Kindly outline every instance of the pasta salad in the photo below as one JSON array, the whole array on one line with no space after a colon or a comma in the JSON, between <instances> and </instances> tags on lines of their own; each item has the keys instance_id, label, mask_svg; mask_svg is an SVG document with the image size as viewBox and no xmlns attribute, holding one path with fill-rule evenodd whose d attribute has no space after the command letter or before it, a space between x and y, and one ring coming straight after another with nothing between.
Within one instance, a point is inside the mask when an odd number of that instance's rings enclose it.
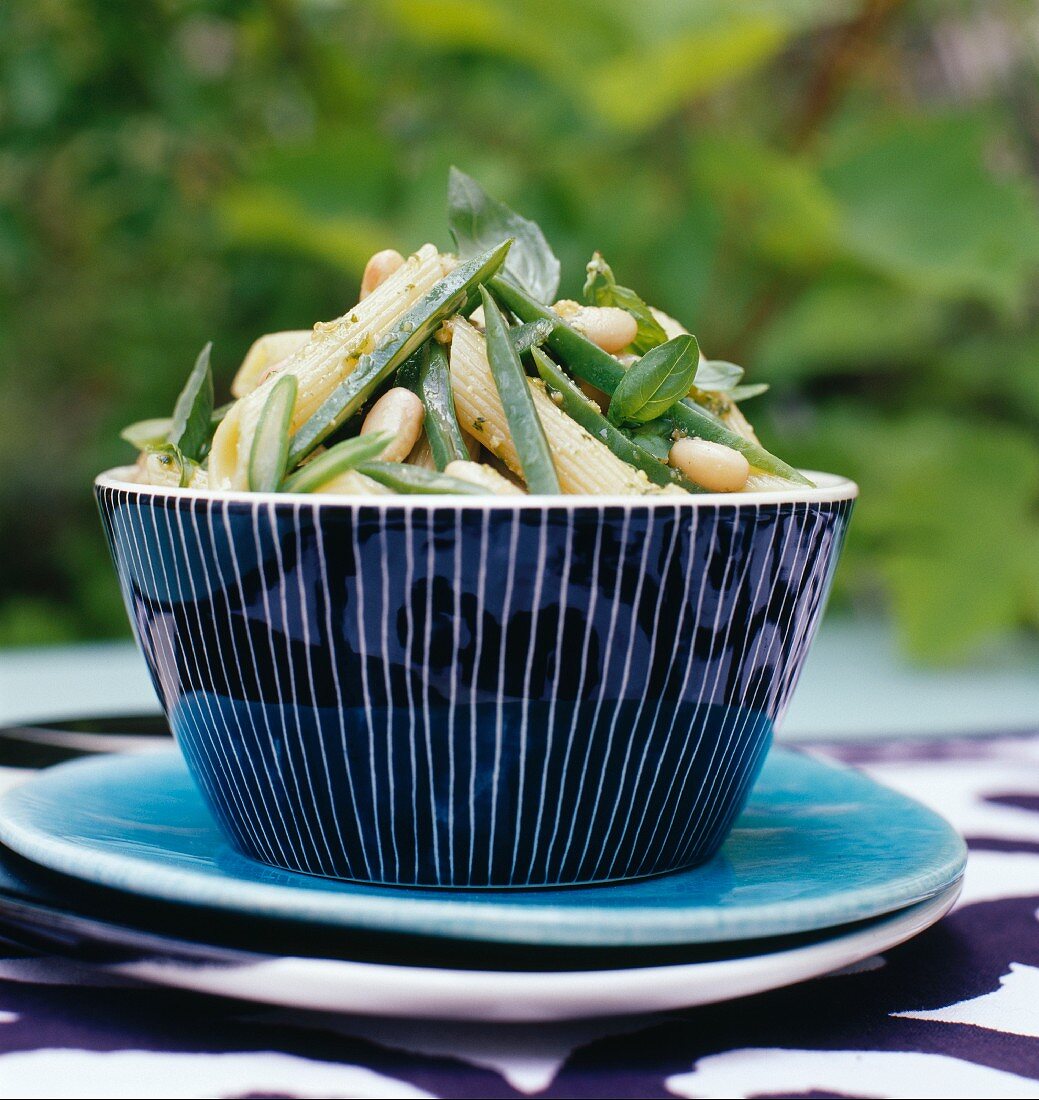
<instances>
[{"instance_id":1,"label":"pasta salad","mask_svg":"<svg viewBox=\"0 0 1039 1100\"><path fill-rule=\"evenodd\" d=\"M428 243L406 258L390 248L373 256L365 269L358 302L339 317L303 330L264 334L253 344L233 379L231 402L216 408L209 345L199 355L169 418L133 423L121 435L140 451L133 477L144 484L225 490L357 495L388 494L504 495L533 494L649 495L782 489L810 484L803 475L762 447L739 405L767 387L744 385L739 366L704 358L693 334L619 282L599 252L588 262L582 302L557 299L561 267L539 227L486 194L475 180L453 168L449 183L449 222L457 252L445 253Z\"/></svg>"}]
</instances>

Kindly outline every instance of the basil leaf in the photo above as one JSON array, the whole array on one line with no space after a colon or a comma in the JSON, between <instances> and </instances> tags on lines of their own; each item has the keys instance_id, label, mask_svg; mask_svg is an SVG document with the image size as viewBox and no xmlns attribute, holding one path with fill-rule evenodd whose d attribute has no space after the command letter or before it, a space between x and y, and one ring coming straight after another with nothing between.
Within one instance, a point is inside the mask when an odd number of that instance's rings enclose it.
<instances>
[{"instance_id":1,"label":"basil leaf","mask_svg":"<svg viewBox=\"0 0 1039 1100\"><path fill-rule=\"evenodd\" d=\"M734 388L741 380L744 374L743 368L730 362L719 360L701 360L693 384L700 389L713 392L727 392Z\"/></svg>"},{"instance_id":2,"label":"basil leaf","mask_svg":"<svg viewBox=\"0 0 1039 1100\"><path fill-rule=\"evenodd\" d=\"M450 171L448 189L448 223L461 259L468 259L498 245L511 237L514 241L504 265L505 273L537 300L547 304L555 299L560 279L560 263L537 224L524 218L487 194L476 180L452 166Z\"/></svg>"},{"instance_id":3,"label":"basil leaf","mask_svg":"<svg viewBox=\"0 0 1039 1100\"><path fill-rule=\"evenodd\" d=\"M702 360L699 365L693 385L702 390L717 392L727 392L734 388L743 378L744 369L730 362L718 360Z\"/></svg>"},{"instance_id":4,"label":"basil leaf","mask_svg":"<svg viewBox=\"0 0 1039 1100\"><path fill-rule=\"evenodd\" d=\"M667 461L673 441L672 436L674 425L668 420L656 419L629 430L625 432L633 442L662 462Z\"/></svg>"},{"instance_id":5,"label":"basil leaf","mask_svg":"<svg viewBox=\"0 0 1039 1100\"><path fill-rule=\"evenodd\" d=\"M736 386L726 394L732 402L737 402L743 401L767 392L770 387L768 383L758 383Z\"/></svg>"},{"instance_id":6,"label":"basil leaf","mask_svg":"<svg viewBox=\"0 0 1039 1100\"><path fill-rule=\"evenodd\" d=\"M700 363L694 382L696 389L705 393L720 393L734 403L762 394L769 389L768 384L762 383L739 385L745 371L736 364L718 360L705 360Z\"/></svg>"},{"instance_id":7,"label":"basil leaf","mask_svg":"<svg viewBox=\"0 0 1039 1100\"><path fill-rule=\"evenodd\" d=\"M768 384L762 383L740 385L745 370L736 364L718 360L704 360L700 363L694 382L695 389L705 394L719 393L725 396L729 401L738 402L762 394L769 389Z\"/></svg>"},{"instance_id":8,"label":"basil leaf","mask_svg":"<svg viewBox=\"0 0 1039 1100\"><path fill-rule=\"evenodd\" d=\"M614 306L624 309L634 317L638 326L635 340L631 344L632 350L641 355L653 348L667 342L666 332L653 316L649 306L634 290L617 284L611 268L599 252L595 252L586 267L587 276L583 291L586 304L598 306Z\"/></svg>"},{"instance_id":9,"label":"basil leaf","mask_svg":"<svg viewBox=\"0 0 1039 1100\"><path fill-rule=\"evenodd\" d=\"M177 447L184 456L197 462L201 460L209 446L212 432L211 421L214 405L214 390L210 359L212 344L210 341L201 351L175 406L167 441Z\"/></svg>"},{"instance_id":10,"label":"basil leaf","mask_svg":"<svg viewBox=\"0 0 1039 1100\"><path fill-rule=\"evenodd\" d=\"M121 430L119 434L121 438L141 451L161 446L167 442L173 423L172 416L142 420L131 424ZM234 402L230 402L213 410L210 420L211 428L215 429L226 415Z\"/></svg>"},{"instance_id":11,"label":"basil leaf","mask_svg":"<svg viewBox=\"0 0 1039 1100\"><path fill-rule=\"evenodd\" d=\"M138 421L131 424L121 430L119 434L121 438L132 445L139 451L155 449L167 444L172 422L171 418L166 417Z\"/></svg>"},{"instance_id":12,"label":"basil leaf","mask_svg":"<svg viewBox=\"0 0 1039 1100\"><path fill-rule=\"evenodd\" d=\"M647 352L622 375L612 396L609 411L609 419L616 424L643 424L660 416L689 393L698 366L699 350L695 337L683 334Z\"/></svg>"}]
</instances>

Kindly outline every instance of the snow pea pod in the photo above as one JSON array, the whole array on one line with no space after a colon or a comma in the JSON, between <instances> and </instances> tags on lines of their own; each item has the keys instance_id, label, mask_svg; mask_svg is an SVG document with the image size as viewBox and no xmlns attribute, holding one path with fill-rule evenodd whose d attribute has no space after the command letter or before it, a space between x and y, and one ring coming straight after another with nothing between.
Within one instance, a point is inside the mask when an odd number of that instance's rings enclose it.
<instances>
[{"instance_id":1,"label":"snow pea pod","mask_svg":"<svg viewBox=\"0 0 1039 1100\"><path fill-rule=\"evenodd\" d=\"M360 464L377 458L394 438L391 432L374 432L342 441L307 463L287 478L280 487L282 492L312 493L344 472L354 469Z\"/></svg>"},{"instance_id":2,"label":"snow pea pod","mask_svg":"<svg viewBox=\"0 0 1039 1100\"><path fill-rule=\"evenodd\" d=\"M250 451L248 467L248 488L254 491L275 491L284 477L288 452L290 423L299 383L294 375L283 375L272 387L262 408Z\"/></svg>"},{"instance_id":3,"label":"snow pea pod","mask_svg":"<svg viewBox=\"0 0 1039 1100\"><path fill-rule=\"evenodd\" d=\"M435 465L441 472L451 461L468 461L470 457L457 419L451 387L448 358L443 346L434 339L423 346L418 373L416 391L425 406L424 427Z\"/></svg>"},{"instance_id":4,"label":"snow pea pod","mask_svg":"<svg viewBox=\"0 0 1039 1100\"><path fill-rule=\"evenodd\" d=\"M402 463L370 461L357 465L357 471L398 493L404 494L494 496L492 491L476 484L423 468Z\"/></svg>"}]
</instances>

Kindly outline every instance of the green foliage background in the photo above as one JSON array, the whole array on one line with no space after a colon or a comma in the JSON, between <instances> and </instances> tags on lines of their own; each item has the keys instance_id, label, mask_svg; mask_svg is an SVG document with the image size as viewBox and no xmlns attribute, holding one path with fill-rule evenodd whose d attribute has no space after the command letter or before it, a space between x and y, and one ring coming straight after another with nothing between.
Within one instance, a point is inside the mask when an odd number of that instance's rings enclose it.
<instances>
[{"instance_id":1,"label":"green foliage background","mask_svg":"<svg viewBox=\"0 0 1039 1100\"><path fill-rule=\"evenodd\" d=\"M42 0L0 6L0 368L0 646L112 635L126 630L88 488L93 473L130 457L115 432L132 418L166 413L200 345L215 338L214 364L225 385L253 336L335 315L353 300L363 264L374 249L448 242L443 212L447 165L457 163L544 228L564 263L564 291L576 296L590 251L601 248L621 280L688 323L713 357L737 360L774 391L746 408L768 444L789 460L853 475L864 488L837 594L844 603L890 609L911 652L930 659L964 659L995 635L1039 624L1039 74L1036 6L1016 0L870 0L446 0L150 2Z\"/></svg>"}]
</instances>

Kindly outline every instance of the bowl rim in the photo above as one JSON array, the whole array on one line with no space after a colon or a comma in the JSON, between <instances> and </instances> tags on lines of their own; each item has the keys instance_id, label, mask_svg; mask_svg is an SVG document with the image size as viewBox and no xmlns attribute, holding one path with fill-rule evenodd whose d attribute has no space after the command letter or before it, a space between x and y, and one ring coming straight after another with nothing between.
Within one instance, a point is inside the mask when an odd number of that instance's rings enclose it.
<instances>
[{"instance_id":1,"label":"bowl rim","mask_svg":"<svg viewBox=\"0 0 1039 1100\"><path fill-rule=\"evenodd\" d=\"M750 492L689 494L686 498L671 494L631 495L570 495L551 497L530 495L456 496L448 494L382 495L319 494L185 488L142 484L131 479L135 466L125 465L104 471L94 479L94 488L116 490L150 498L202 500L218 503L308 505L316 510L330 508L430 509L489 510L511 512L531 509L572 511L580 508L671 509L693 509L704 506L757 507L767 504L829 503L856 499L860 489L854 481L840 475L810 470L802 470L816 485Z\"/></svg>"}]
</instances>

